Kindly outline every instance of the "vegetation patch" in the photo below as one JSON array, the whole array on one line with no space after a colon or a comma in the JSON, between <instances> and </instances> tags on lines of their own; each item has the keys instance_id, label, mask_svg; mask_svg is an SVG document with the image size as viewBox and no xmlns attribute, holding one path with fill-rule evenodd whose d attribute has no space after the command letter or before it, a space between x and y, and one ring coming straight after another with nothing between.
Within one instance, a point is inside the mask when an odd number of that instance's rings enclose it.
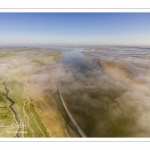
<instances>
[{"instance_id":1,"label":"vegetation patch","mask_svg":"<svg viewBox=\"0 0 150 150\"><path fill-rule=\"evenodd\" d=\"M3 53L5 54L0 54L0 58L5 58L14 56L14 54L7 54Z\"/></svg>"},{"instance_id":2,"label":"vegetation patch","mask_svg":"<svg viewBox=\"0 0 150 150\"><path fill-rule=\"evenodd\" d=\"M0 59L1 63L0 65L3 65L4 70L1 70L0 79L0 137L13 137L15 136L19 126L17 121L16 120L14 113L9 107L10 103L5 97L6 92L3 86L4 81L7 86L8 92L8 96L14 103L12 107L17 115L17 117L21 125L19 132L19 137L49 137L49 134L42 120L36 111L33 102L34 100L30 98L30 95L25 84L25 78L26 78L28 74L37 70L41 66L43 66L53 62L59 58L60 58L60 54L51 52L46 53L39 49L19 48L17 49L1 49L0 54ZM12 124L13 122L18 127L14 128L10 128ZM7 124L8 128L9 129L7 129L2 125L6 126ZM27 71L26 68L30 68Z\"/></svg>"}]
</instances>

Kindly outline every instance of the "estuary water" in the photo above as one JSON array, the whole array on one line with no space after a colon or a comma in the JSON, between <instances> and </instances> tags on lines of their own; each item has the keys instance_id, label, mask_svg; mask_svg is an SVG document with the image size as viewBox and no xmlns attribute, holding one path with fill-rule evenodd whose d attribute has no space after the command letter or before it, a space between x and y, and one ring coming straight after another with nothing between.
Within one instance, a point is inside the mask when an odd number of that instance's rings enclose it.
<instances>
[{"instance_id":1,"label":"estuary water","mask_svg":"<svg viewBox=\"0 0 150 150\"><path fill-rule=\"evenodd\" d=\"M103 47L97 48L85 49L81 48L64 51L64 58L62 61L63 66L61 82L61 86L64 99L70 111L80 127L87 137L145 137L150 136L150 129L149 125L150 121L148 114L150 115L150 96L149 92L150 82L149 78L150 74L150 55L148 48L136 47Z\"/></svg>"},{"instance_id":2,"label":"estuary water","mask_svg":"<svg viewBox=\"0 0 150 150\"><path fill-rule=\"evenodd\" d=\"M150 137L150 126L149 128L150 121L149 117L150 113L150 96L149 92L150 86L150 49L143 47L99 47L85 48L60 48L56 51L63 53L63 59L56 63L49 65L30 77L30 83L36 82L34 85L45 95L52 94L57 104L58 110L61 114L70 128L76 132L76 136L80 136L64 109L59 96L59 90L58 85L60 85L62 96L71 114L83 132L88 137ZM71 136L71 130L67 128L69 132Z\"/></svg>"}]
</instances>

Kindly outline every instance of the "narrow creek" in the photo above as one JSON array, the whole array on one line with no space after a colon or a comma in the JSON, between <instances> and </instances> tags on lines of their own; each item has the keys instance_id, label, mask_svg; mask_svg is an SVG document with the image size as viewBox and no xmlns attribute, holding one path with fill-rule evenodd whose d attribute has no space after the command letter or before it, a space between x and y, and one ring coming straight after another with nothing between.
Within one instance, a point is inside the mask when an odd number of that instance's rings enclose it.
<instances>
[{"instance_id":1,"label":"narrow creek","mask_svg":"<svg viewBox=\"0 0 150 150\"><path fill-rule=\"evenodd\" d=\"M18 126L18 131L17 129L16 136L14 137L19 137L20 123L19 118L18 120L17 114L14 109L13 106L15 103L8 95L9 91L7 87L6 82L7 80L2 83L4 84L2 84L6 92L4 96L5 96L5 97L10 103L9 107L13 113L17 122Z\"/></svg>"}]
</instances>

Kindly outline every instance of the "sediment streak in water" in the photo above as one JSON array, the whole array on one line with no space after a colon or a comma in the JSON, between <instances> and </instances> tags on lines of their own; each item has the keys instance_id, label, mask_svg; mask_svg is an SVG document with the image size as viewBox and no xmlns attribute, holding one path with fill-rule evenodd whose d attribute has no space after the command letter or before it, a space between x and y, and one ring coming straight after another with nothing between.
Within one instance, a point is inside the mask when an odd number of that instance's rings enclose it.
<instances>
[{"instance_id":1,"label":"sediment streak in water","mask_svg":"<svg viewBox=\"0 0 150 150\"><path fill-rule=\"evenodd\" d=\"M2 83L4 84L2 84L6 92L5 95L5 97L10 103L9 107L13 113L18 124L18 130L15 137L19 137L20 123L19 118L18 120L17 114L14 109L13 106L15 102L10 98L9 97L8 95L9 91L7 87L6 82L7 80Z\"/></svg>"}]
</instances>

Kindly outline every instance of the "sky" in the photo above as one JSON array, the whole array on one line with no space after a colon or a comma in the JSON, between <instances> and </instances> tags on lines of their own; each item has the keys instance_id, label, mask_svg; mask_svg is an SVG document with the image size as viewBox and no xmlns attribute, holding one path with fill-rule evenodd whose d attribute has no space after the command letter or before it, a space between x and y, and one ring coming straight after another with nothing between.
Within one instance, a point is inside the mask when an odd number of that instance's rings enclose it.
<instances>
[{"instance_id":1,"label":"sky","mask_svg":"<svg viewBox=\"0 0 150 150\"><path fill-rule=\"evenodd\" d=\"M119 46L123 45L132 46L150 46L150 13L95 13L89 12L91 13L0 13L0 46L6 47L13 46L39 46L44 47L42 46L65 45L103 45L119 45Z\"/></svg>"}]
</instances>

